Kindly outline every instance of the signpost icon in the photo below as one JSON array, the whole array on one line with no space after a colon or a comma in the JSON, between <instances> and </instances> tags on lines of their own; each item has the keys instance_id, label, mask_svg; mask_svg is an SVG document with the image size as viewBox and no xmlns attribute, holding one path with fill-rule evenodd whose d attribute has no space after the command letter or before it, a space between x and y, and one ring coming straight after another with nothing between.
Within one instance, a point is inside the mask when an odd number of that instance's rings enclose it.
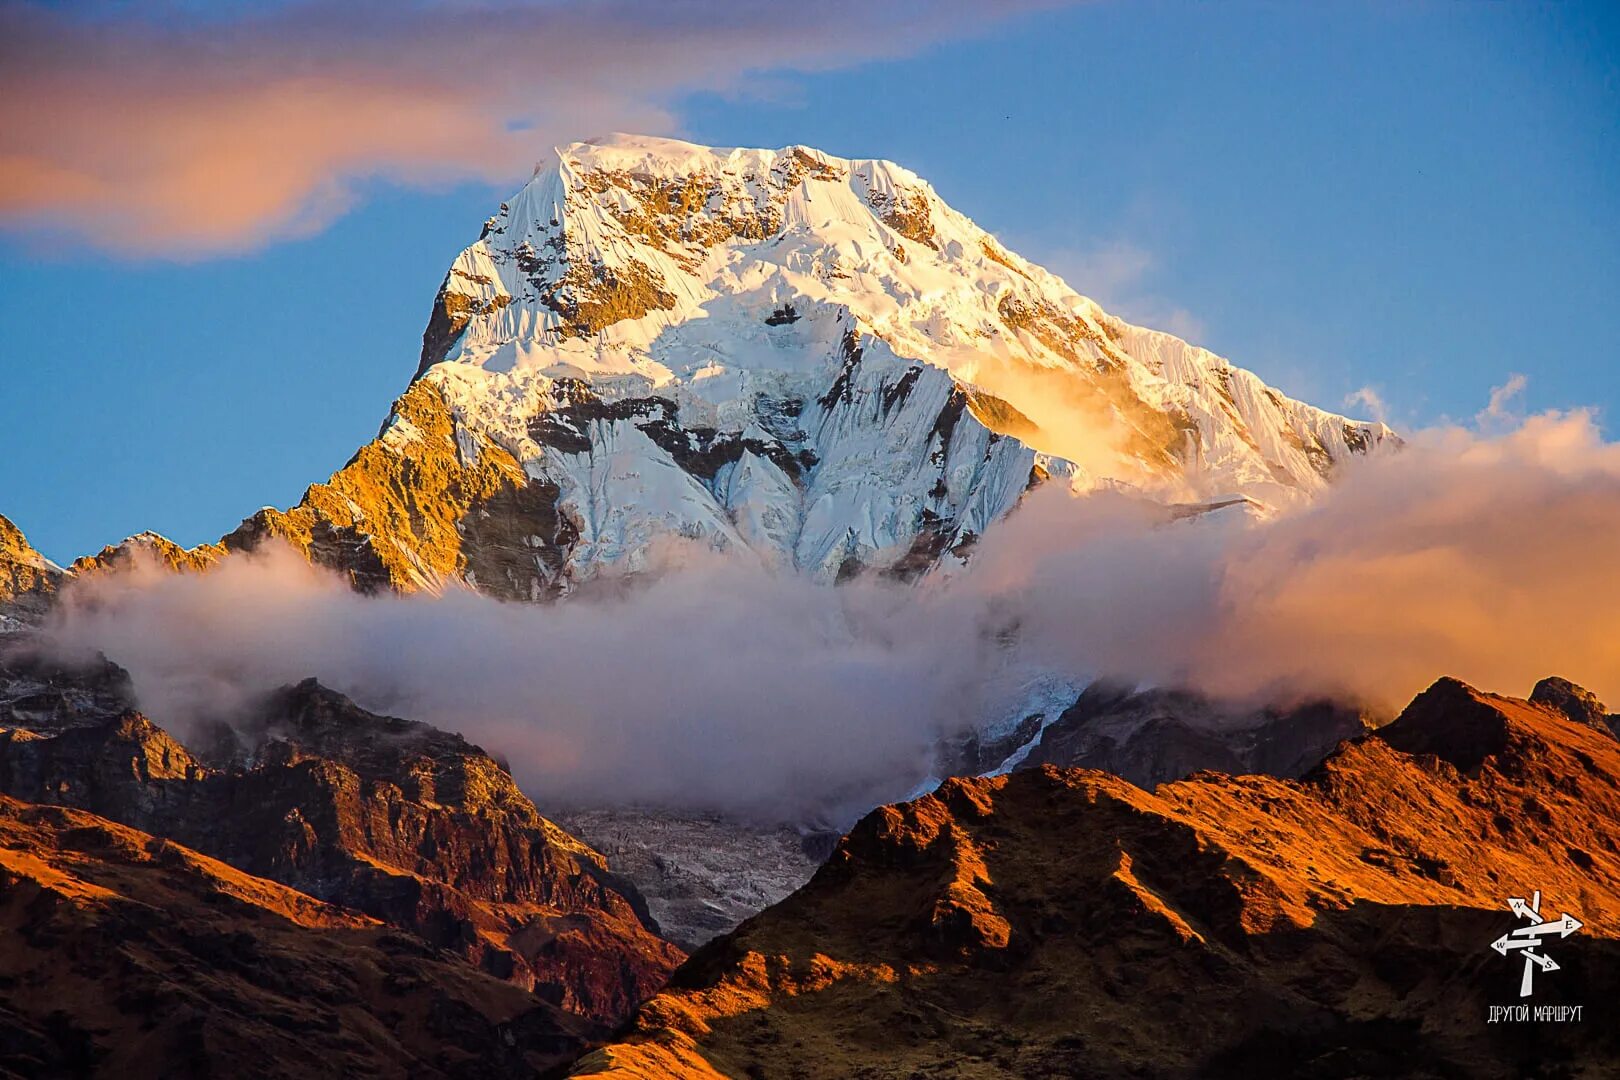
<instances>
[{"instance_id":1,"label":"signpost icon","mask_svg":"<svg viewBox=\"0 0 1620 1080\"><path fill-rule=\"evenodd\" d=\"M1545 952L1544 939L1554 936L1565 939L1585 925L1571 914L1564 913L1557 919L1543 920L1540 914L1542 895L1538 889L1529 901L1519 897L1510 898L1507 902L1509 909L1518 917L1529 921L1528 925L1518 926L1492 943L1491 947L1504 957L1516 950L1522 953L1524 962L1520 991L1520 997L1529 997L1533 991L1533 978L1536 970L1550 972L1559 970L1559 965Z\"/></svg>"}]
</instances>

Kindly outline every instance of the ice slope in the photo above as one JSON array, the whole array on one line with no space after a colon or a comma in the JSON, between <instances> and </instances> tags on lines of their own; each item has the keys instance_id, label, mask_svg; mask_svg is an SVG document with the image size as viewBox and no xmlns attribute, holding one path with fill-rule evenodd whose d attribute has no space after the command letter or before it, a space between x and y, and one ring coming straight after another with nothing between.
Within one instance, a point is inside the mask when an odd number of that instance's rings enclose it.
<instances>
[{"instance_id":1,"label":"ice slope","mask_svg":"<svg viewBox=\"0 0 1620 1080\"><path fill-rule=\"evenodd\" d=\"M448 399L471 454L486 439L512 453L533 479L558 485L558 506L579 533L563 573L578 579L611 562L636 567L660 535L688 536L826 578L872 564L909 573L959 561L1032 482L1054 475L1078 489L1124 484L1167 503L1241 495L1270 506L1310 497L1348 456L1395 442L1383 424L1355 422L1290 399L1206 349L1118 320L948 207L921 177L888 161L840 159L812 149L714 149L666 139L617 136L559 148L454 262L437 299L418 374Z\"/></svg>"}]
</instances>

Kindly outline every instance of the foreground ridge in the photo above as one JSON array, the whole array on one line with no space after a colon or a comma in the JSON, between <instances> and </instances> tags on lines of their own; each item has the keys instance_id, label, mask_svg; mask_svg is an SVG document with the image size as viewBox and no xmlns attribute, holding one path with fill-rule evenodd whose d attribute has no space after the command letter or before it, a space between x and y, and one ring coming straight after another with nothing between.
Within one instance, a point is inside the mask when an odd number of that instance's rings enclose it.
<instances>
[{"instance_id":1,"label":"foreground ridge","mask_svg":"<svg viewBox=\"0 0 1620 1080\"><path fill-rule=\"evenodd\" d=\"M130 706L128 676L109 662L67 665L37 655L25 634L0 641L0 792L31 802L69 805L197 850L234 867L407 931L425 944L543 997L605 1033L657 989L684 954L661 938L636 887L609 871L602 856L540 815L503 766L463 739L422 724L371 714L312 680L274 692L235 722L187 733L194 752Z\"/></svg>"},{"instance_id":2,"label":"foreground ridge","mask_svg":"<svg viewBox=\"0 0 1620 1080\"><path fill-rule=\"evenodd\" d=\"M385 1074L431 1077L529 1077L566 1063L588 1045L592 1025L515 987L454 961L407 934L208 858L182 846L74 809L31 805L0 795L0 1031L0 1071L16 1076L198 1076L237 1074L244 1068L261 1077Z\"/></svg>"},{"instance_id":3,"label":"foreground ridge","mask_svg":"<svg viewBox=\"0 0 1620 1080\"><path fill-rule=\"evenodd\" d=\"M1105 773L1047 767L989 779L947 781L931 796L874 811L851 832L809 886L696 953L620 1042L586 1057L575 1076L847 1075L1076 1076L1158 1075L1519 1076L1532 1063L1596 1076L1620 1049L1620 1033L1606 1020L1571 1026L1488 1025L1489 1005L1518 1001L1520 974L1489 947L1514 921L1505 901L1535 889L1585 923L1581 935L1558 943L1559 971L1538 981L1536 1001L1605 1010L1620 984L1620 740L1551 706L1491 695L1443 678L1383 730L1345 743L1301 781L1205 773L1146 792Z\"/></svg>"}]
</instances>

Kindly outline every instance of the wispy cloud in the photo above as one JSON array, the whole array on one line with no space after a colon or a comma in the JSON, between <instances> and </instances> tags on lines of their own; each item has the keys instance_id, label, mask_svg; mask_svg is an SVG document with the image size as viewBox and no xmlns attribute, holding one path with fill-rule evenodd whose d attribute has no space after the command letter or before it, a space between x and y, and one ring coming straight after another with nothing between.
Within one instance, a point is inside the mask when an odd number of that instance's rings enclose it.
<instances>
[{"instance_id":1,"label":"wispy cloud","mask_svg":"<svg viewBox=\"0 0 1620 1080\"><path fill-rule=\"evenodd\" d=\"M1528 384L1528 378L1523 374L1513 372L1503 384L1493 387L1490 392L1487 407L1475 416L1476 422L1483 428L1514 423L1518 418L1511 406L1513 401L1522 395Z\"/></svg>"},{"instance_id":2,"label":"wispy cloud","mask_svg":"<svg viewBox=\"0 0 1620 1080\"><path fill-rule=\"evenodd\" d=\"M1064 0L1017 0L1007 3L829 0L810 10L784 0L747 4L710 0L506 0L383 3L379 0L310 0L300 3L213 9L166 3L146 10L101 3L69 8L28 2L0 4L0 221L55 241L64 237L132 254L197 255L252 248L269 240L318 230L353 204L359 182L373 177L411 185L519 178L548 146L615 130L667 133L679 127L673 104L686 90L735 90L764 72L832 69L917 51L945 39L964 37L1024 11L1061 6Z\"/></svg>"},{"instance_id":3,"label":"wispy cloud","mask_svg":"<svg viewBox=\"0 0 1620 1080\"><path fill-rule=\"evenodd\" d=\"M1376 421L1385 422L1388 416L1387 404L1378 390L1370 385L1365 385L1346 395L1343 403L1346 408L1363 408L1370 418Z\"/></svg>"}]
</instances>

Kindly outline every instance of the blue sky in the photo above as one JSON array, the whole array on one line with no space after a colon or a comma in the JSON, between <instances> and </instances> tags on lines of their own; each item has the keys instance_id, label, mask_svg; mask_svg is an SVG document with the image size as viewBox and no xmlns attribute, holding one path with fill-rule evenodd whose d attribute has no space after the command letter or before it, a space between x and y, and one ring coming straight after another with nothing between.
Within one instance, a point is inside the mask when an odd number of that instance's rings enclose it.
<instances>
[{"instance_id":1,"label":"blue sky","mask_svg":"<svg viewBox=\"0 0 1620 1080\"><path fill-rule=\"evenodd\" d=\"M679 77L579 107L581 129L571 130L567 87L556 88L535 134L587 137L621 116L707 144L776 146L804 142L841 155L892 157L929 178L946 200L1123 316L1183 332L1299 397L1336 409L1358 388L1372 388L1400 428L1471 419L1514 373L1528 376L1518 409L1596 407L1613 438L1620 421L1620 17L1612 5L1311 3L1307 5L1102 2L1020 15L912 49L900 34L874 58L848 66L832 51L684 91ZM221 253L109 251L67 228L32 223L0 240L4 461L0 505L48 555L62 562L148 527L188 544L215 539L261 504L289 505L373 434L412 371L432 296L450 260L524 174L502 163L461 182L417 162L356 183L317 214Z\"/></svg>"}]
</instances>

